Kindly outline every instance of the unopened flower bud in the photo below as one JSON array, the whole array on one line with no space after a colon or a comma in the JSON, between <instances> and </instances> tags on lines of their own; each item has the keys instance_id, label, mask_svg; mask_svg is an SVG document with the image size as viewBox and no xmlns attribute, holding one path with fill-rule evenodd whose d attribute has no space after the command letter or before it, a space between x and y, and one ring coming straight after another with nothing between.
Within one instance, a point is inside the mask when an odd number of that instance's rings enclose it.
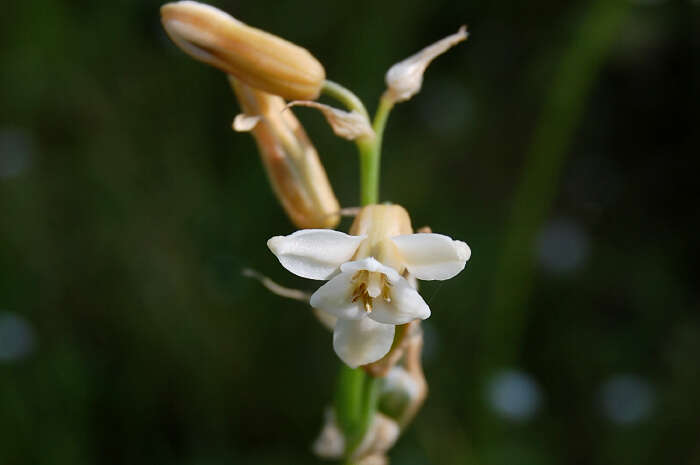
<instances>
[{"instance_id":1,"label":"unopened flower bud","mask_svg":"<svg viewBox=\"0 0 700 465\"><path fill-rule=\"evenodd\" d=\"M424 381L421 377L417 377L400 366L394 366L389 371L384 381L380 398L380 407L382 411L389 416L396 419L400 419L403 415L412 405L416 401L421 400L424 395Z\"/></svg>"},{"instance_id":2,"label":"unopened flower bud","mask_svg":"<svg viewBox=\"0 0 700 465\"><path fill-rule=\"evenodd\" d=\"M345 450L345 438L337 423L334 412L332 408L328 408L325 413L324 418L324 423L321 431L319 435L312 445L312 451L319 457L326 459L341 459Z\"/></svg>"},{"instance_id":3,"label":"unopened flower bud","mask_svg":"<svg viewBox=\"0 0 700 465\"><path fill-rule=\"evenodd\" d=\"M251 131L255 139L272 187L291 221L299 228L331 228L338 224L340 207L315 149L302 126L290 110L286 109L284 100L280 97L250 87L230 77L230 81L244 114L234 120L234 129Z\"/></svg>"},{"instance_id":4,"label":"unopened flower bud","mask_svg":"<svg viewBox=\"0 0 700 465\"><path fill-rule=\"evenodd\" d=\"M401 432L398 423L394 420L380 413L375 413L371 423L361 442L352 454L353 462L365 464L378 464L387 463L381 461L387 451L393 447ZM313 452L318 456L325 459L340 459L345 452L346 440L337 423L336 417L332 409L327 409L324 424L320 434L312 446Z\"/></svg>"},{"instance_id":5,"label":"unopened flower bud","mask_svg":"<svg viewBox=\"0 0 700 465\"><path fill-rule=\"evenodd\" d=\"M212 6L192 1L181 1L167 4L161 7L162 23L170 38L184 51L194 58L214 66L235 77L250 86L287 99L314 100L319 96L325 77L325 71L322 65L305 49L264 31L248 26L222 11Z\"/></svg>"},{"instance_id":6,"label":"unopened flower bud","mask_svg":"<svg viewBox=\"0 0 700 465\"><path fill-rule=\"evenodd\" d=\"M402 61L393 65L387 72L385 79L388 88L387 95L395 102L400 102L408 100L414 95L420 91L423 79L423 75L430 62L438 56L444 53L450 48L458 43L467 39L468 35L466 31L466 27L462 26L457 32L438 41L423 49L417 53Z\"/></svg>"},{"instance_id":7,"label":"unopened flower bud","mask_svg":"<svg viewBox=\"0 0 700 465\"><path fill-rule=\"evenodd\" d=\"M381 457L393 447L399 436L400 432L400 428L397 422L390 418L380 413L375 413L371 424L365 436L352 456L357 459L361 464L364 457ZM367 462L371 464L377 462Z\"/></svg>"}]
</instances>

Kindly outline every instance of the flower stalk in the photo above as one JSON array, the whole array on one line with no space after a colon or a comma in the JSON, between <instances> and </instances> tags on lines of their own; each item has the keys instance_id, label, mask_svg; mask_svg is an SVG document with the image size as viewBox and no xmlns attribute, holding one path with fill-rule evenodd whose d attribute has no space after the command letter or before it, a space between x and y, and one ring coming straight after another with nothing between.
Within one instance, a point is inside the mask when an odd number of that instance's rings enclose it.
<instances>
[{"instance_id":1,"label":"flower stalk","mask_svg":"<svg viewBox=\"0 0 700 465\"><path fill-rule=\"evenodd\" d=\"M345 453L346 465L352 465L352 455L366 433L377 410L378 400L379 378L368 374L362 367L351 368L341 362L335 401L335 408L338 422L346 438ZM393 103L382 97L372 126L375 133L374 138L363 138L356 141L359 153L360 169L360 202L362 206L376 204L379 200L379 181L382 137L387 118ZM353 93L339 84L326 80L322 89L323 93L334 98L342 103L350 110L354 110L369 118L367 111L359 98Z\"/></svg>"},{"instance_id":2,"label":"flower stalk","mask_svg":"<svg viewBox=\"0 0 700 465\"><path fill-rule=\"evenodd\" d=\"M468 37L464 27L391 67L384 78L387 85L372 120L361 100L352 91L326 78L323 66L308 50L267 32L252 27L211 6L189 0L168 3L161 8L162 24L173 42L192 57L226 72L242 111L234 120L233 129L253 134L272 187L290 219L303 230L269 239L268 246L284 268L301 277L327 282L310 295L280 286L254 272L247 272L277 294L307 301L333 332L333 348L342 361L335 392L334 407L327 416L325 440L318 442L318 455L346 460L346 465L357 463L385 463L386 454L423 402L427 389L420 362L422 339L419 320L429 318L431 310L418 292L416 280L447 280L461 272L471 255L468 245L447 236L424 232L414 233L408 212L399 205L379 204L382 139L389 114L396 103L408 100L420 90L425 70L432 60ZM320 110L337 136L356 142L360 168L360 208L348 234L330 229L337 225L342 211L317 154L303 128L289 108L302 105ZM384 410L378 414L379 399L393 396L395 416ZM347 112L316 101L321 93L346 106Z\"/></svg>"}]
</instances>

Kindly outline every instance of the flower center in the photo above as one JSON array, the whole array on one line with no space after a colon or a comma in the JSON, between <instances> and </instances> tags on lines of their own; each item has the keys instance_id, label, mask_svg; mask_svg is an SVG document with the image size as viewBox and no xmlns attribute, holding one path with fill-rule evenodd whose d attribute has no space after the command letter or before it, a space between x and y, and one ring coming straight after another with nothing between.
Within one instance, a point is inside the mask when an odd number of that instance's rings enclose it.
<instances>
[{"instance_id":1,"label":"flower center","mask_svg":"<svg viewBox=\"0 0 700 465\"><path fill-rule=\"evenodd\" d=\"M387 279L385 274L378 272L372 272L365 270L360 270L351 278L354 285L351 301L354 302L361 301L366 312L369 313L373 310L373 299L379 297L383 298L387 303L391 302L390 291L391 284Z\"/></svg>"}]
</instances>

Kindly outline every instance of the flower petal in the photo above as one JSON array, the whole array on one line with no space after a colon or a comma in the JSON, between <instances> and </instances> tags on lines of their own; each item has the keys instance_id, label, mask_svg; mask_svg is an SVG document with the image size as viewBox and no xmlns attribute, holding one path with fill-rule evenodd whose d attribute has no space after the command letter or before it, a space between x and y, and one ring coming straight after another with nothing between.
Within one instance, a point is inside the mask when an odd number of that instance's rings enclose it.
<instances>
[{"instance_id":1,"label":"flower petal","mask_svg":"<svg viewBox=\"0 0 700 465\"><path fill-rule=\"evenodd\" d=\"M268 240L267 244L270 249L277 257L284 268L297 275L309 279L324 280L333 275L341 264L350 260L366 236L352 236L338 231L323 229L304 229L287 236L276 236Z\"/></svg>"},{"instance_id":2,"label":"flower petal","mask_svg":"<svg viewBox=\"0 0 700 465\"><path fill-rule=\"evenodd\" d=\"M352 302L351 298L353 273L341 273L319 288L310 298L310 305L315 308L322 310L341 319L357 319L364 318L365 312L360 302Z\"/></svg>"},{"instance_id":3,"label":"flower petal","mask_svg":"<svg viewBox=\"0 0 700 465\"><path fill-rule=\"evenodd\" d=\"M416 319L427 319L431 314L430 308L417 291L410 286L409 282L406 279L402 278L392 285L390 293L391 300L388 302L381 298L373 299L373 307L372 312L367 315L372 319L381 323L398 325L407 323Z\"/></svg>"},{"instance_id":4,"label":"flower petal","mask_svg":"<svg viewBox=\"0 0 700 465\"><path fill-rule=\"evenodd\" d=\"M357 320L347 320L339 319L334 329L333 344L335 351L344 363L353 368L377 361L388 353L393 342L395 329L394 325L377 323L367 317Z\"/></svg>"},{"instance_id":5,"label":"flower petal","mask_svg":"<svg viewBox=\"0 0 700 465\"><path fill-rule=\"evenodd\" d=\"M447 236L430 233L421 233L397 236L391 239L396 245L403 257L405 266L411 274L422 280L445 280L453 277L465 268L466 261L470 258L471 252L467 244L461 241L453 240Z\"/></svg>"},{"instance_id":6,"label":"flower petal","mask_svg":"<svg viewBox=\"0 0 700 465\"><path fill-rule=\"evenodd\" d=\"M342 272L354 273L358 271L363 271L378 272L384 274L391 283L394 283L402 278L396 270L379 262L373 257L368 257L363 259L345 263L340 266Z\"/></svg>"}]
</instances>

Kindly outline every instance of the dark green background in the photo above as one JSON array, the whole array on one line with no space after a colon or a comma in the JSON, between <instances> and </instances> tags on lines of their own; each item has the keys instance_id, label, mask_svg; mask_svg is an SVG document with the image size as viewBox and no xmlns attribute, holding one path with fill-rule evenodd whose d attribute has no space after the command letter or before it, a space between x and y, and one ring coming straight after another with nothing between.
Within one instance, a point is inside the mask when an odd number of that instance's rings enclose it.
<instances>
[{"instance_id":1,"label":"dark green background","mask_svg":"<svg viewBox=\"0 0 700 465\"><path fill-rule=\"evenodd\" d=\"M355 90L372 110L383 89L383 74L390 65L467 23L473 36L429 67L421 94L396 108L387 125L381 197L406 206L415 224L467 241L474 253L465 271L452 281L422 286L434 314L426 324L425 368L431 392L425 407L392 452L394 464L601 464L700 464L700 317L698 313L697 111L699 94L700 6L697 1L471 1L458 3L408 0L400 2L219 1L215 4L244 21L307 47L325 66L329 77ZM240 276L241 267L252 267L284 284L313 291L315 283L296 278L282 269L264 244L269 237L294 231L271 194L250 135L232 133L229 123L238 110L223 74L190 59L171 44L160 27L157 1L55 1L4 2L0 24L0 166L25 166L0 178L0 313L24 322L34 334L32 351L12 360L0 360L0 464L316 464L309 449L331 395L338 364L329 336L303 305L267 293L258 283ZM297 110L317 146L342 206L357 205L357 163L353 145L333 137L322 118L310 109ZM495 375L507 368L526 373L539 389L540 406L532 416L516 421L493 411L484 393ZM606 386L620 374L635 381L649 407L634 421L616 424L604 409ZM559 258L580 252L574 267L555 269L540 260L542 246ZM622 392L618 404L635 403L634 393Z\"/></svg>"}]
</instances>

